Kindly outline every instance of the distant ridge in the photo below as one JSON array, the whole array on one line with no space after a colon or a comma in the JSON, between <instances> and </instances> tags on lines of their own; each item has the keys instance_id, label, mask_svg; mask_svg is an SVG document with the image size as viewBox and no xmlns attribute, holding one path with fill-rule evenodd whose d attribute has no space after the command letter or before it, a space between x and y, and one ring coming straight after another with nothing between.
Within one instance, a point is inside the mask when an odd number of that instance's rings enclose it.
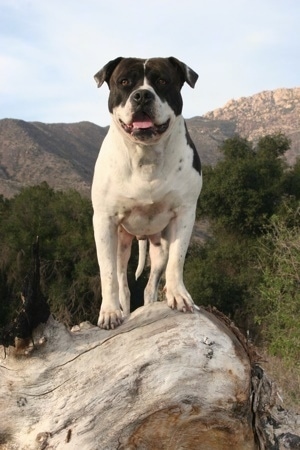
<instances>
[{"instance_id":1,"label":"distant ridge","mask_svg":"<svg viewBox=\"0 0 300 450\"><path fill-rule=\"evenodd\" d=\"M290 164L294 163L296 158L300 156L300 87L294 88L283 88L270 91L264 91L249 97L243 97L237 100L231 100L223 107L215 110L204 115L207 120L221 120L233 122L236 126L236 132L245 137L254 141L260 136L280 131L284 133L290 137L292 141L292 147L286 156Z\"/></svg>"},{"instance_id":2,"label":"distant ridge","mask_svg":"<svg viewBox=\"0 0 300 450\"><path fill-rule=\"evenodd\" d=\"M84 195L89 196L95 162L103 139L109 127L101 127L89 122L47 124L39 122L28 122L12 119L2 119L0 123L0 194L6 197L10 197L17 193L23 186L38 184L45 181L52 187L56 189L65 189L72 188L79 191ZM300 88L293 88L262 92L249 97L244 97L237 100L231 100L223 107L210 112L201 117L196 117L187 120L188 128L199 152L203 164L214 165L221 156L218 148L225 139L238 133L252 141L265 134L281 131L288 135L292 141L291 149L287 152L286 157L289 163L294 164L296 157L300 157Z\"/></svg>"},{"instance_id":3,"label":"distant ridge","mask_svg":"<svg viewBox=\"0 0 300 450\"><path fill-rule=\"evenodd\" d=\"M38 184L45 180L52 188L63 189L73 188L85 195L89 195L90 188L93 172L93 167L99 150L99 146L108 130L88 122L82 122L74 124L46 124L38 122L26 122L21 120L3 119L0 123L0 194L9 197L19 191L22 186Z\"/></svg>"}]
</instances>

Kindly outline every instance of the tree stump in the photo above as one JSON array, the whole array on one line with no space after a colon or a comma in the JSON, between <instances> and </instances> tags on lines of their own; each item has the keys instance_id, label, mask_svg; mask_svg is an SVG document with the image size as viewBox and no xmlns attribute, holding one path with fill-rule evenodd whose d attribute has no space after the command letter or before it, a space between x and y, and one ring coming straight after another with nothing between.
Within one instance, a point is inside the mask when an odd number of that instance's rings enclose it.
<instances>
[{"instance_id":1,"label":"tree stump","mask_svg":"<svg viewBox=\"0 0 300 450\"><path fill-rule=\"evenodd\" d=\"M37 346L27 355L11 348L0 359L1 382L0 387L0 449L26 449L139 450L194 450L253 450L259 448L256 444L252 427L251 388L251 364L245 348L232 331L213 314L203 310L199 312L183 314L168 308L165 302L160 302L137 309L117 330L107 331L85 324L71 332L51 317L45 327L40 326L34 333L34 342L44 342Z\"/></svg>"}]
</instances>

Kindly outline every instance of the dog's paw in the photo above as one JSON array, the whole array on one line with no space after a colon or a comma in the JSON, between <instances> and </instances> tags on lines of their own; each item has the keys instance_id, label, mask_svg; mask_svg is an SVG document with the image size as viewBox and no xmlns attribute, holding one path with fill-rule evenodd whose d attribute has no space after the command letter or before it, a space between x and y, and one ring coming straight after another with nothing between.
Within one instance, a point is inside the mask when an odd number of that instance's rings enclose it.
<instances>
[{"instance_id":1,"label":"dog's paw","mask_svg":"<svg viewBox=\"0 0 300 450\"><path fill-rule=\"evenodd\" d=\"M194 308L195 306L193 301L190 295L184 287L173 289L166 287L165 292L166 290L166 297L168 306L172 309L177 309L178 311L187 312L194 312Z\"/></svg>"},{"instance_id":2,"label":"dog's paw","mask_svg":"<svg viewBox=\"0 0 300 450\"><path fill-rule=\"evenodd\" d=\"M100 311L99 317L98 320L98 327L108 330L110 329L114 329L120 325L121 325L123 321L122 314L121 310L117 309L118 310L110 311Z\"/></svg>"}]
</instances>

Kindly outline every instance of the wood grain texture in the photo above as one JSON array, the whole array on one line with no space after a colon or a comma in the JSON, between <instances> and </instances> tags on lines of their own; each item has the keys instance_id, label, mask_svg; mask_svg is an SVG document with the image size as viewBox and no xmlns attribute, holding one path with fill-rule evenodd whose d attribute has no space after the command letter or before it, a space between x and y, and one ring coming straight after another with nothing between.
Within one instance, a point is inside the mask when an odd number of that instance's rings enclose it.
<instances>
[{"instance_id":1,"label":"wood grain texture","mask_svg":"<svg viewBox=\"0 0 300 450\"><path fill-rule=\"evenodd\" d=\"M35 342L43 335L47 340L29 355L15 355L11 349L5 359L1 355L0 364L1 383L0 388L0 449L27 449L142 450L175 449L202 450L254 450L250 397L251 369L249 359L244 349L233 333L212 314L205 311L185 314L170 310L163 301L137 309L117 330L106 331L82 325L79 331L70 332L62 325L50 318L45 328L36 331Z\"/></svg>"}]
</instances>

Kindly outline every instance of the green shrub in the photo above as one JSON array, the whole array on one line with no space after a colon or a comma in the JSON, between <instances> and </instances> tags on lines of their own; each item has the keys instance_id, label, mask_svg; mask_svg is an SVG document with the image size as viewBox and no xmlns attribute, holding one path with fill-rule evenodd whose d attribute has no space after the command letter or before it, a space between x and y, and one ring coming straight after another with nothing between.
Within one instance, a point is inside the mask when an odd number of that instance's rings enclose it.
<instances>
[{"instance_id":1,"label":"green shrub","mask_svg":"<svg viewBox=\"0 0 300 450\"><path fill-rule=\"evenodd\" d=\"M263 337L271 353L282 358L286 363L299 365L300 357L300 231L299 222L300 216L299 209L288 212L285 217L274 216L266 233L260 242L260 269L263 275L262 280L257 286L258 296L254 305L255 321L260 325Z\"/></svg>"}]
</instances>

